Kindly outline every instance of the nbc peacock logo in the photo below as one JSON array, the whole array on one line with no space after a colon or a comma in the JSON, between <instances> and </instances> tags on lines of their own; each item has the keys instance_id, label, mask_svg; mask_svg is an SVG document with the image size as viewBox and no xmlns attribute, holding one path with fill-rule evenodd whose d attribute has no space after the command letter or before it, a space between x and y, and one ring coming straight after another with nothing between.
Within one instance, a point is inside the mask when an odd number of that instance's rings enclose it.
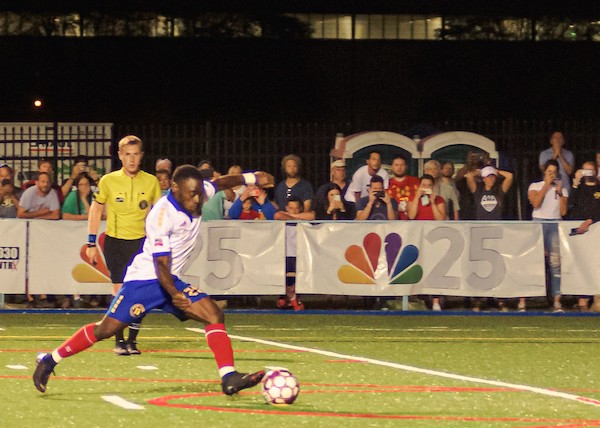
<instances>
[{"instance_id":1,"label":"nbc peacock logo","mask_svg":"<svg viewBox=\"0 0 600 428\"><path fill-rule=\"evenodd\" d=\"M381 237L375 233L369 233L364 237L362 247L358 245L350 245L345 252L345 259L351 264L341 266L338 271L338 277L341 282L348 284L376 284L377 280L376 274L383 269L387 269L387 284L414 284L420 281L423 275L422 265L416 264L419 252L418 248L413 245L402 246L402 238L396 233L390 233L385 238L383 247ZM385 259L387 266L379 265L382 250L385 254Z\"/></svg>"}]
</instances>

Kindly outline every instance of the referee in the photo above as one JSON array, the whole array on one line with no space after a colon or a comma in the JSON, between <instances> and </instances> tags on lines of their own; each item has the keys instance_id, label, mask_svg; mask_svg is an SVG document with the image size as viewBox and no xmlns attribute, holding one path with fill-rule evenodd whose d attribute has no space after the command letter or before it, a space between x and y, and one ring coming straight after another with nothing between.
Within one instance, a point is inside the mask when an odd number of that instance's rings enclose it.
<instances>
[{"instance_id":1,"label":"referee","mask_svg":"<svg viewBox=\"0 0 600 428\"><path fill-rule=\"evenodd\" d=\"M97 263L99 256L96 245L96 240L102 214L106 208L107 227L104 248L104 254L113 285L113 296L116 296L122 284L126 269L132 260L141 250L145 235L145 219L150 209L161 197L160 187L156 177L140 170L143 153L141 139L133 135L127 135L118 142L118 156L122 164L122 169L104 175L100 180L89 212L88 223L88 240L86 254L93 264ZM142 318L136 322L129 324L129 336L126 342L122 331L115 336L116 341L115 354L120 355L140 354L136 340Z\"/></svg>"}]
</instances>

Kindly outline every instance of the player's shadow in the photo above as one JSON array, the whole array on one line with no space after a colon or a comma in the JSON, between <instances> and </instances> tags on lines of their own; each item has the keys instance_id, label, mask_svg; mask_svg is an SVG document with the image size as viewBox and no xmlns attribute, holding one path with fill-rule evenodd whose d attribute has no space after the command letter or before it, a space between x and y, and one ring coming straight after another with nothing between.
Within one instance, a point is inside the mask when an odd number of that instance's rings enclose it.
<instances>
[{"instance_id":1,"label":"player's shadow","mask_svg":"<svg viewBox=\"0 0 600 428\"><path fill-rule=\"evenodd\" d=\"M221 394L221 385L217 382L197 383L191 382L189 383L161 385L142 385L138 388L124 391L119 389L106 389L98 388L91 391L77 391L76 393L64 392L48 392L42 395L38 395L39 399L62 402L74 402L83 396L114 395L118 395L122 396L136 394L183 394L210 393Z\"/></svg>"}]
</instances>

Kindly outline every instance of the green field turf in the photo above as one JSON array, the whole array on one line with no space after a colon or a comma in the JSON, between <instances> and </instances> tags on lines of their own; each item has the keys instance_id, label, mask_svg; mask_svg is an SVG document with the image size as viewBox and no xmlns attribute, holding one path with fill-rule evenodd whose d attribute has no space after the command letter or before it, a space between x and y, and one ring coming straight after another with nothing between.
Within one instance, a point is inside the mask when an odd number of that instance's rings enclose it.
<instances>
[{"instance_id":1,"label":"green field turf","mask_svg":"<svg viewBox=\"0 0 600 428\"><path fill-rule=\"evenodd\" d=\"M221 394L215 364L202 334L185 329L202 327L192 323L180 323L169 315L151 314L145 320L139 339L142 356L118 357L112 354L112 340L96 344L93 348L63 361L49 381L47 394L40 394L30 381L37 353L52 350L81 325L98 320L98 314L37 314L1 313L0 324L0 428L57 427L265 427L298 424L314 427L408 426L483 427L600 426L600 407L565 398L546 395L552 390L600 401L600 317L406 316L298 315L227 314L227 321L239 371L253 371L268 366L285 366L297 376L302 390L295 404L281 407L264 404L258 387L232 398ZM144 407L140 410L126 410L101 399L112 394ZM476 378L541 388L539 392L523 391L504 385L489 385ZM439 372L460 375L477 379L455 379L439 376ZM432 370L430 374L411 371L410 366ZM278 343L259 343L242 338L259 339ZM305 348L300 350L275 345L284 344ZM311 350L330 351L330 355L315 353ZM145 371L139 366L155 367Z\"/></svg>"}]
</instances>

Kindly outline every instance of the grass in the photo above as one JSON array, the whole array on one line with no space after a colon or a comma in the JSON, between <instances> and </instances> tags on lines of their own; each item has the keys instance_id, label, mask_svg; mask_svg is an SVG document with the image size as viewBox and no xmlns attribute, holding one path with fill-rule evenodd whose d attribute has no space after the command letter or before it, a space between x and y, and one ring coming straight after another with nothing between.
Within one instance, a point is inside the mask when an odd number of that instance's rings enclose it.
<instances>
[{"instance_id":1,"label":"grass","mask_svg":"<svg viewBox=\"0 0 600 428\"><path fill-rule=\"evenodd\" d=\"M286 366L298 377L302 393L294 405L281 407L264 404L258 387L232 398L221 395L215 364L202 335L185 328L202 326L180 322L165 314L150 314L146 319L139 339L142 356L117 357L112 354L112 340L96 344L93 348L63 361L49 381L47 394L38 393L31 381L36 353L53 349L83 324L99 320L98 314L35 314L1 313L0 318L0 427L111 427L115 426L142 427L186 426L257 427L302 423L312 427L341 426L348 427L391 426L429 427L572 426L600 426L600 407L562 398L469 380L454 379L359 361L359 357L395 364L423 368L435 371L542 388L600 400L598 352L600 324L599 317L439 316L309 315L227 314L230 335L273 341L310 349L298 350L233 338L237 368L242 371L253 371L266 366ZM110 394L143 406L144 410L125 410L101 399ZM331 356L312 353L314 349L341 354ZM143 370L139 366L153 366L156 370ZM25 366L24 371L6 366Z\"/></svg>"}]
</instances>

